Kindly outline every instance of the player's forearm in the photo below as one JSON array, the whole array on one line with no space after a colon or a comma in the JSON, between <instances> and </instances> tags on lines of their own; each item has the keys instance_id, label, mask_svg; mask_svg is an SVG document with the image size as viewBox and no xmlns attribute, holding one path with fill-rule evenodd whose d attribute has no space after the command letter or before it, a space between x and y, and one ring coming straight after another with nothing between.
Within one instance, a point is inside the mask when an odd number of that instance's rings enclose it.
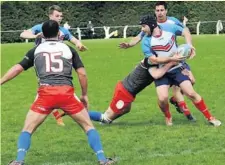
<instances>
[{"instance_id":1,"label":"player's forearm","mask_svg":"<svg viewBox=\"0 0 225 165\"><path fill-rule=\"evenodd\" d=\"M150 57L149 56L149 60L151 64L160 64L167 63L171 61L171 57L152 57L154 58Z\"/></svg>"},{"instance_id":2,"label":"player's forearm","mask_svg":"<svg viewBox=\"0 0 225 165\"><path fill-rule=\"evenodd\" d=\"M190 32L188 28L186 27L183 32L183 35L185 39L187 44L192 45L192 37Z\"/></svg>"},{"instance_id":3,"label":"player's forearm","mask_svg":"<svg viewBox=\"0 0 225 165\"><path fill-rule=\"evenodd\" d=\"M128 44L129 44L129 47L132 47L139 43L141 40L142 39L138 36L134 37L133 37Z\"/></svg>"},{"instance_id":4,"label":"player's forearm","mask_svg":"<svg viewBox=\"0 0 225 165\"><path fill-rule=\"evenodd\" d=\"M81 87L83 97L85 95L87 95L87 91L88 85L87 76L86 72L84 68L80 68L76 70L76 71L78 75L79 82Z\"/></svg>"},{"instance_id":5,"label":"player's forearm","mask_svg":"<svg viewBox=\"0 0 225 165\"><path fill-rule=\"evenodd\" d=\"M78 47L84 44L80 43L82 42L80 41L74 37L70 40L76 47Z\"/></svg>"},{"instance_id":6,"label":"player's forearm","mask_svg":"<svg viewBox=\"0 0 225 165\"><path fill-rule=\"evenodd\" d=\"M154 79L158 79L162 77L173 65L172 63L169 63L163 66L164 67L157 69L159 68L150 68L149 72L150 70L150 73Z\"/></svg>"},{"instance_id":7,"label":"player's forearm","mask_svg":"<svg viewBox=\"0 0 225 165\"><path fill-rule=\"evenodd\" d=\"M10 68L6 74L1 78L0 83L2 85L8 81L14 78L20 74L24 69L23 68L20 64L17 64L15 65L11 68Z\"/></svg>"},{"instance_id":8,"label":"player's forearm","mask_svg":"<svg viewBox=\"0 0 225 165\"><path fill-rule=\"evenodd\" d=\"M37 37L37 35L31 34L33 33L27 30L26 30L20 34L20 37L26 39L33 39Z\"/></svg>"}]
</instances>

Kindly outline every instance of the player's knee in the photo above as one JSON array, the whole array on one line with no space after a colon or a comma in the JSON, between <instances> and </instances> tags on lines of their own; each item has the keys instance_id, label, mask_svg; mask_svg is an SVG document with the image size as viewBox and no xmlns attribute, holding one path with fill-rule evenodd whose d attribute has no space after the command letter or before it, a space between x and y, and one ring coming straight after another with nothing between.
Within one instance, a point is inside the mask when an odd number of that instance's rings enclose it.
<instances>
[{"instance_id":1,"label":"player's knee","mask_svg":"<svg viewBox=\"0 0 225 165\"><path fill-rule=\"evenodd\" d=\"M194 77L193 77L191 78L190 79L193 86L195 83L196 82Z\"/></svg>"},{"instance_id":2,"label":"player's knee","mask_svg":"<svg viewBox=\"0 0 225 165\"><path fill-rule=\"evenodd\" d=\"M168 101L168 95L161 95L158 99L159 103L164 104L166 104Z\"/></svg>"},{"instance_id":3,"label":"player's knee","mask_svg":"<svg viewBox=\"0 0 225 165\"><path fill-rule=\"evenodd\" d=\"M123 114L129 113L131 110L131 104L128 104L130 105L126 105L128 106L123 109Z\"/></svg>"},{"instance_id":4,"label":"player's knee","mask_svg":"<svg viewBox=\"0 0 225 165\"><path fill-rule=\"evenodd\" d=\"M197 96L197 93L193 90L191 91L187 91L185 94L186 96L192 100L195 100Z\"/></svg>"}]
</instances>

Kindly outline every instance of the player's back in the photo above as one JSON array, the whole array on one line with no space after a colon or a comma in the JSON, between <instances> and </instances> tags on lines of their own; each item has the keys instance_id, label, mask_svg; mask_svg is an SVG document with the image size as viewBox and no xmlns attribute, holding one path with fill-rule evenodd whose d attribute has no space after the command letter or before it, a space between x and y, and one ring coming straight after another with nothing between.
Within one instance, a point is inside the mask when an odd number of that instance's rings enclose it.
<instances>
[{"instance_id":1,"label":"player's back","mask_svg":"<svg viewBox=\"0 0 225 165\"><path fill-rule=\"evenodd\" d=\"M70 48L65 44L57 41L45 41L45 42L36 47L34 54L34 65L36 72L37 75L39 79L39 84L42 85L68 85L73 86L72 81L72 65L73 67L72 61L73 55Z\"/></svg>"}]
</instances>

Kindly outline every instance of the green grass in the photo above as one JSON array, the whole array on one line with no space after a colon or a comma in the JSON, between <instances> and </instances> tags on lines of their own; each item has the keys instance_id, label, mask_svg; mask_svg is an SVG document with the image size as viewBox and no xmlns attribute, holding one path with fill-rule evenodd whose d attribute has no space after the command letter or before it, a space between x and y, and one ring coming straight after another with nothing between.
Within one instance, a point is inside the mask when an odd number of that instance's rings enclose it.
<instances>
[{"instance_id":1,"label":"green grass","mask_svg":"<svg viewBox=\"0 0 225 165\"><path fill-rule=\"evenodd\" d=\"M101 125L94 123L101 136L105 152L109 156L116 155L120 160L118 164L125 165L223 165L225 161L225 130L224 125L218 128L211 127L205 120L202 114L193 107L190 101L187 101L192 112L197 119L197 123L191 123L182 115L177 113L171 105L174 122L174 126L170 127L165 126L164 119L162 114L157 106L155 87L151 85L137 96L130 113L119 119L113 125ZM142 58L140 46L126 50L118 49L117 45L124 39L113 39L109 40L88 40L84 42L90 50L80 54L87 70L89 83L89 91L90 109L104 111L108 106L111 100L114 88L117 81L123 79L135 66ZM45 122L36 132L32 138L32 144L26 158L27 165L87 165L96 164L96 158L92 151L88 146L86 136L76 124L68 117L64 118L66 126L62 127L57 126L55 121L51 115ZM224 105L225 99L225 78L224 74L225 70L225 36L209 36L194 36L193 41L197 51L197 56L189 62L196 79L195 89L203 96L212 113L224 123L225 121L225 109ZM30 69L15 79L2 86L1 93L2 97L1 110L1 153L2 165L7 164L10 160L15 159L17 147L17 139L22 128L25 116L36 95L37 83L34 70ZM28 49L32 48L33 44L3 44L1 55L1 74L5 73L10 67L20 61ZM75 77L74 82L77 88L76 93L80 95L79 85ZM184 41L179 39L180 44Z\"/></svg>"}]
</instances>

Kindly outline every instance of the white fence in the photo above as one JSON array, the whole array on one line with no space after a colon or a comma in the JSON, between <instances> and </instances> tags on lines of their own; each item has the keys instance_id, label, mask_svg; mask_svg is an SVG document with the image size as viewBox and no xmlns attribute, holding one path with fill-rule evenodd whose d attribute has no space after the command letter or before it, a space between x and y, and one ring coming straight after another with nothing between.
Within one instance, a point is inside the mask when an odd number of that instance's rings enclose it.
<instances>
[{"instance_id":1,"label":"white fence","mask_svg":"<svg viewBox=\"0 0 225 165\"><path fill-rule=\"evenodd\" d=\"M123 38L127 38L127 30L131 28L138 28L141 26L137 25L128 25L124 26L112 26L94 27L93 30L93 35L97 34L94 32L99 29L103 29L105 34L105 35L104 39L108 39L113 36L117 36L118 34L118 30L116 29L122 28ZM200 29L201 25L212 23L216 24L215 28L215 32L218 36L223 29L223 23L225 23L225 20L219 20L217 21L205 21L193 22L187 23L187 27L196 25L195 26L197 36L198 35L200 35ZM77 33L79 40L81 40L84 35L83 31L87 31L87 28L82 28L78 27L76 28L70 28L71 31L73 31L73 33ZM9 30L7 31L1 31L1 33L20 33L24 30ZM110 32L110 29L114 29L114 30ZM28 40L25 41L28 42Z\"/></svg>"}]
</instances>

